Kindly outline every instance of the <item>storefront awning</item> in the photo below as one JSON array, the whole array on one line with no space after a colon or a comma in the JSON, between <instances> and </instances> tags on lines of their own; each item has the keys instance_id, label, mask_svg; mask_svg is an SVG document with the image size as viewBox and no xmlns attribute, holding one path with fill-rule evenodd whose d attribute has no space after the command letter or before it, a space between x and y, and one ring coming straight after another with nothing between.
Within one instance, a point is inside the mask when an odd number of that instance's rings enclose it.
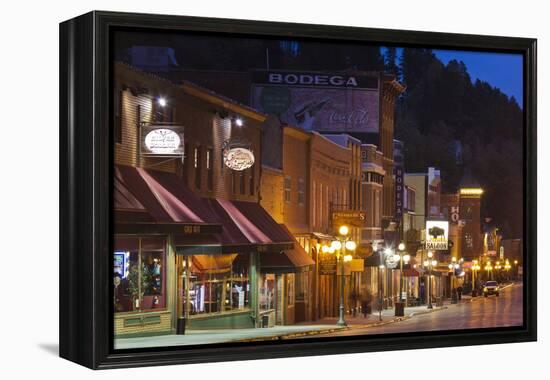
<instances>
[{"instance_id":1,"label":"storefront awning","mask_svg":"<svg viewBox=\"0 0 550 380\"><path fill-rule=\"evenodd\" d=\"M115 233L167 233L196 234L221 232L221 225L218 221L216 215L202 202L201 198L188 190L183 181L174 174L140 168L118 165L114 168L114 197L115 219Z\"/></svg>"},{"instance_id":2,"label":"storefront awning","mask_svg":"<svg viewBox=\"0 0 550 380\"><path fill-rule=\"evenodd\" d=\"M204 199L210 210L215 214L222 225L222 232L216 237L221 245L224 252L279 252L285 250L289 250L294 248L294 238L289 232L280 225L256 202L234 201L219 199Z\"/></svg>"},{"instance_id":3,"label":"storefront awning","mask_svg":"<svg viewBox=\"0 0 550 380\"><path fill-rule=\"evenodd\" d=\"M310 266L315 264L315 262L308 254L292 235L286 226L282 224L279 225L283 228L293 240L294 248L286 250L283 252L268 252L261 255L260 262L261 271L265 273L283 273L304 271L310 268Z\"/></svg>"},{"instance_id":4,"label":"storefront awning","mask_svg":"<svg viewBox=\"0 0 550 380\"><path fill-rule=\"evenodd\" d=\"M312 235L319 240L328 242L336 240L336 239L334 236L318 232L313 232Z\"/></svg>"}]
</instances>

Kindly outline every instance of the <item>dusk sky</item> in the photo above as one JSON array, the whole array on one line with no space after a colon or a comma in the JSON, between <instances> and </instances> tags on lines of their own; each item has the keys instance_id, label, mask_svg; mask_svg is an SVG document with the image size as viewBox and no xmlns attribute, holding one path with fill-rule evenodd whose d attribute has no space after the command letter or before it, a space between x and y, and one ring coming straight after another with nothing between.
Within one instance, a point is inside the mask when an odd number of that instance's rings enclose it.
<instances>
[{"instance_id":1,"label":"dusk sky","mask_svg":"<svg viewBox=\"0 0 550 380\"><path fill-rule=\"evenodd\" d=\"M510 96L514 96L521 107L522 105L523 82L522 77L522 55L518 54L490 53L461 51L443 50L434 50L435 55L446 64L451 60L455 59L464 62L473 81L477 79L488 82L493 86L498 88L504 93Z\"/></svg>"},{"instance_id":2,"label":"dusk sky","mask_svg":"<svg viewBox=\"0 0 550 380\"><path fill-rule=\"evenodd\" d=\"M487 82L493 86L498 88L504 93L509 96L514 96L521 108L523 103L522 95L523 91L523 68L522 55L518 54L512 54L481 52L449 50L433 50L433 53L445 64L454 59L458 61L463 61L474 83L477 78ZM397 53L399 57L402 52L402 48L397 48ZM384 52L384 47L381 52Z\"/></svg>"}]
</instances>

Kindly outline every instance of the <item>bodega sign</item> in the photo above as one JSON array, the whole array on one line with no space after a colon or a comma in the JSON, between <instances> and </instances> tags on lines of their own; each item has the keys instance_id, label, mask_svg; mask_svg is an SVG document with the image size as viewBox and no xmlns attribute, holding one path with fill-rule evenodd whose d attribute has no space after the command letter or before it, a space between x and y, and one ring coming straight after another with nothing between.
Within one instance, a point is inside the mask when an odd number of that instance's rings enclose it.
<instances>
[{"instance_id":1,"label":"bodega sign","mask_svg":"<svg viewBox=\"0 0 550 380\"><path fill-rule=\"evenodd\" d=\"M309 72L270 71L257 71L252 73L254 83L261 84L290 86L309 87L324 87L347 88L361 88L378 89L378 80L375 76L359 75L349 75L339 72L331 73Z\"/></svg>"},{"instance_id":2,"label":"bodega sign","mask_svg":"<svg viewBox=\"0 0 550 380\"><path fill-rule=\"evenodd\" d=\"M339 75L322 75L318 74L314 75L309 74L277 73L270 73L268 82L272 84L282 84L293 85L297 84L302 85L339 86L352 87L357 87L358 85L356 78L352 76L346 77Z\"/></svg>"},{"instance_id":3,"label":"bodega sign","mask_svg":"<svg viewBox=\"0 0 550 380\"><path fill-rule=\"evenodd\" d=\"M439 221L427 220L426 223L426 238L425 242L427 250L448 250L449 221Z\"/></svg>"},{"instance_id":4,"label":"bodega sign","mask_svg":"<svg viewBox=\"0 0 550 380\"><path fill-rule=\"evenodd\" d=\"M161 156L183 155L183 134L179 133L175 130L166 128L160 128L151 127L143 129L144 137L142 141L142 154L148 155Z\"/></svg>"}]
</instances>

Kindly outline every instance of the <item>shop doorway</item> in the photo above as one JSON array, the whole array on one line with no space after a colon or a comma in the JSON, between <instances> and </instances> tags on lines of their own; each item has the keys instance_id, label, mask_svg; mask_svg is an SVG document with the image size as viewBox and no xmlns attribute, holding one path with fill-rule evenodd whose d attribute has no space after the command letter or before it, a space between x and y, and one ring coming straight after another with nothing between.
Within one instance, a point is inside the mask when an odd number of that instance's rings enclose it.
<instances>
[{"instance_id":1,"label":"shop doorway","mask_svg":"<svg viewBox=\"0 0 550 380\"><path fill-rule=\"evenodd\" d=\"M262 275L261 279L259 296L260 310L261 316L268 319L265 319L269 326L285 324L284 290L284 275L271 273L267 273Z\"/></svg>"}]
</instances>

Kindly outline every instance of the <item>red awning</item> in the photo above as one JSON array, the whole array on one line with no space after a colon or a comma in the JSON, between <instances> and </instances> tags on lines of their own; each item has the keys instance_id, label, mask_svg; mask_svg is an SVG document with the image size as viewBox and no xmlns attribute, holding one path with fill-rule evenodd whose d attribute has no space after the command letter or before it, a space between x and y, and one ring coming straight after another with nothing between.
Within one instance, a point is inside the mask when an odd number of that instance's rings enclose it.
<instances>
[{"instance_id":1,"label":"red awning","mask_svg":"<svg viewBox=\"0 0 550 380\"><path fill-rule=\"evenodd\" d=\"M299 270L305 270L310 266L315 264L315 262L298 242L290 232L285 225L281 224L279 226L293 239L294 247L295 248L286 250L283 252L271 252L260 255L260 261L261 272L293 272Z\"/></svg>"},{"instance_id":2,"label":"red awning","mask_svg":"<svg viewBox=\"0 0 550 380\"><path fill-rule=\"evenodd\" d=\"M245 252L255 251L264 252L273 251L277 252L293 248L294 239L291 234L277 223L258 203L254 202L234 201L218 199L203 199L211 211L217 215L218 219L222 224L222 231L219 237L219 241L223 248L224 252Z\"/></svg>"},{"instance_id":3,"label":"red awning","mask_svg":"<svg viewBox=\"0 0 550 380\"><path fill-rule=\"evenodd\" d=\"M196 233L219 232L221 228L216 215L202 202L201 198L189 190L181 179L174 174L140 168L117 165L114 172L114 198L116 233L135 232L152 233L160 231L191 234Z\"/></svg>"}]
</instances>

